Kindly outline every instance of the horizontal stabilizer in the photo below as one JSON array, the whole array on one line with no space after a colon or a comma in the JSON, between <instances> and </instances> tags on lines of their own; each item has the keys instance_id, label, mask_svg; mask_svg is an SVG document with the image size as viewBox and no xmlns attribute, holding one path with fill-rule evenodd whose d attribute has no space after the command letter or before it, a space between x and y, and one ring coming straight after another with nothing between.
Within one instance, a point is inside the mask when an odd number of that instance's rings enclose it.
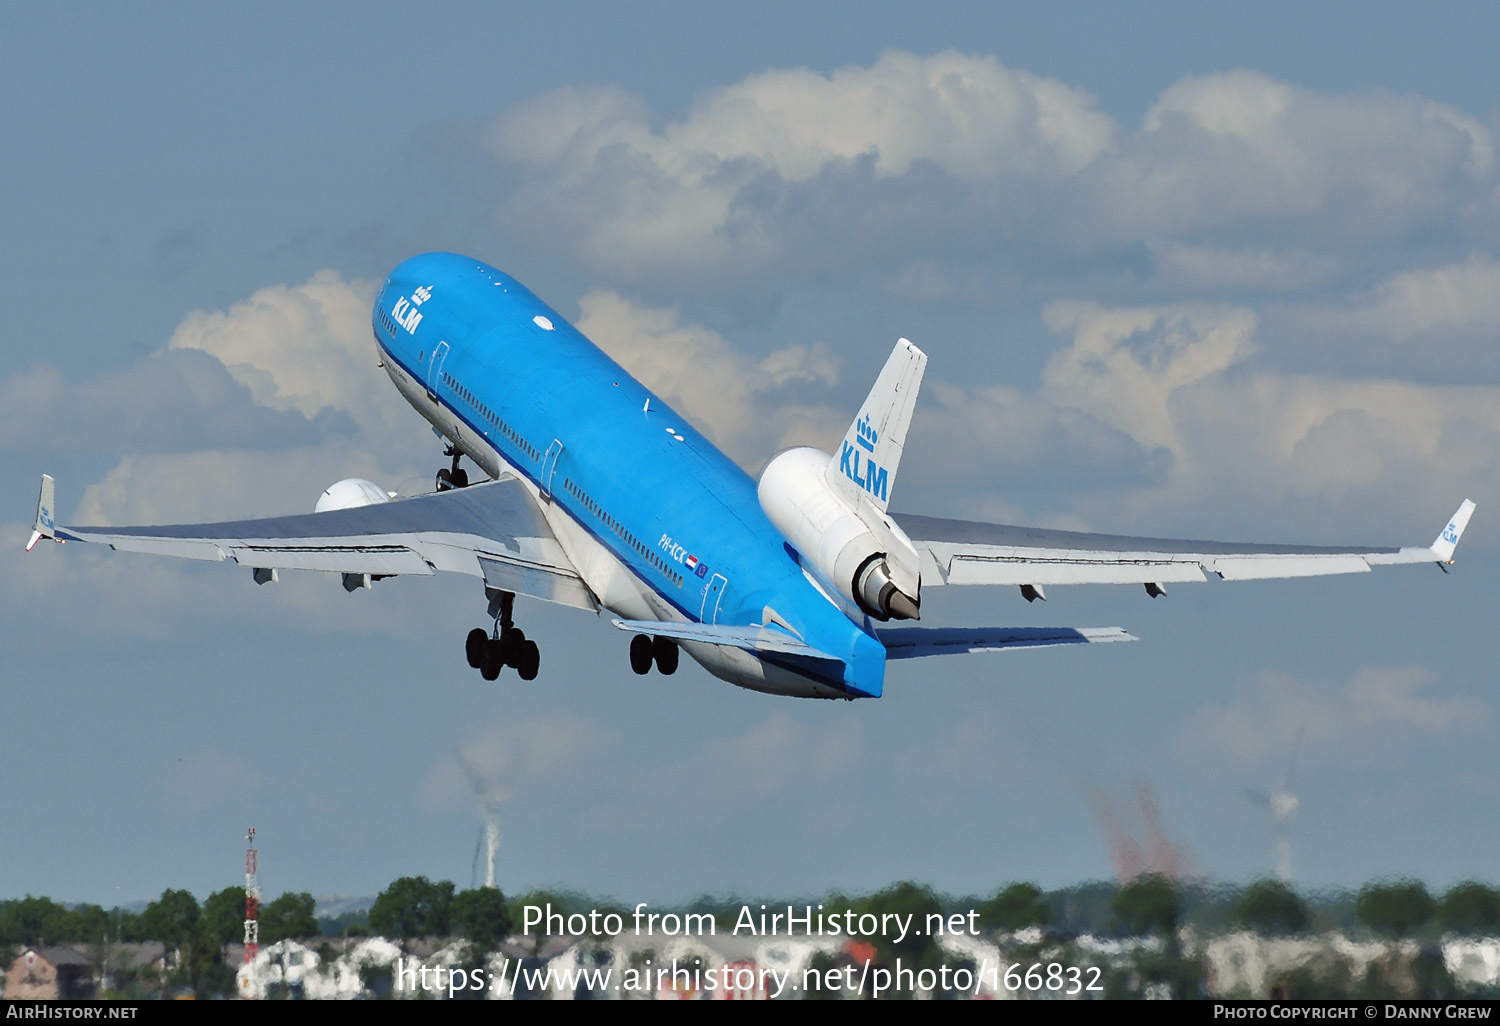
<instances>
[{"instance_id":1,"label":"horizontal stabilizer","mask_svg":"<svg viewBox=\"0 0 1500 1026\"><path fill-rule=\"evenodd\" d=\"M667 621L643 621L612 619L614 626L625 631L662 637L684 642L725 646L755 652L775 653L843 663L844 660L809 645L779 627L758 625L736 626L686 623Z\"/></svg>"},{"instance_id":2,"label":"horizontal stabilizer","mask_svg":"<svg viewBox=\"0 0 1500 1026\"><path fill-rule=\"evenodd\" d=\"M877 632L877 637L886 648L888 659L914 658L933 655L1054 646L1059 645L1140 640L1118 627L1101 628L899 628Z\"/></svg>"}]
</instances>

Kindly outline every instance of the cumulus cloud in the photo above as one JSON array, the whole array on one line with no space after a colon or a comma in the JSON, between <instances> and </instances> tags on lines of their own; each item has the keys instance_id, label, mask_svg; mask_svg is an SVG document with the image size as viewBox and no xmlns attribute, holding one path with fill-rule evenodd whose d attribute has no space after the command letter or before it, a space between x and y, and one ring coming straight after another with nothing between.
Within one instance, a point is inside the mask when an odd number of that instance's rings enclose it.
<instances>
[{"instance_id":1,"label":"cumulus cloud","mask_svg":"<svg viewBox=\"0 0 1500 1026\"><path fill-rule=\"evenodd\" d=\"M825 271L832 252L847 250L852 234L869 233L889 243L938 214L951 223L956 215L940 191L955 183L984 190L998 181L1044 181L1072 175L1110 145L1117 130L1087 94L1057 81L1004 67L996 59L948 52L925 58L890 50L869 68L849 67L825 75L802 69L766 71L704 96L685 117L658 127L640 99L614 88L557 90L507 110L489 129L490 149L508 178L499 217L507 232L564 245L622 281L639 283L664 270L697 281L787 264ZM885 188L915 178L927 184L920 195ZM808 236L826 226L840 233L823 239Z\"/></svg>"},{"instance_id":2,"label":"cumulus cloud","mask_svg":"<svg viewBox=\"0 0 1500 1026\"><path fill-rule=\"evenodd\" d=\"M1280 362L1312 369L1396 375L1435 382L1500 384L1500 261L1486 254L1470 254L1464 259L1402 270L1381 279L1373 287L1347 294L1323 295L1285 304L1267 313L1267 336Z\"/></svg>"},{"instance_id":3,"label":"cumulus cloud","mask_svg":"<svg viewBox=\"0 0 1500 1026\"><path fill-rule=\"evenodd\" d=\"M1408 242L1413 232L1460 229L1465 218L1484 213L1487 227L1493 229L1491 196L1495 183L1494 142L1488 129L1462 112L1424 99L1379 93L1339 95L1306 90L1246 69L1182 79L1165 90L1138 130L1122 142L1117 158L1097 168L1096 208L1126 239L1171 236L1190 240L1214 235L1243 243L1270 236L1320 250Z\"/></svg>"},{"instance_id":4,"label":"cumulus cloud","mask_svg":"<svg viewBox=\"0 0 1500 1026\"><path fill-rule=\"evenodd\" d=\"M1312 281L1348 280L1396 257L1412 241L1440 238L1466 246L1495 239L1497 170L1491 131L1460 111L1428 100L1380 93L1326 94L1243 70L1181 79L1166 89L1134 131L1114 123L1081 89L1004 65L992 57L950 51L925 57L889 50L873 64L823 74L803 69L768 70L704 95L682 116L662 123L638 97L614 88L556 90L506 110L487 130L488 146L501 174L498 226L514 244L556 247L609 281L658 294L666 287L711 296L759 288L778 292L794 276L855 280L874 273L914 294L982 296L1015 289L1075 289L1085 280L1111 290L1300 292Z\"/></svg>"},{"instance_id":5,"label":"cumulus cloud","mask_svg":"<svg viewBox=\"0 0 1500 1026\"><path fill-rule=\"evenodd\" d=\"M1136 526L1175 521L1184 507L1233 526L1252 521L1295 530L1369 520L1370 509L1380 509L1393 528L1421 532L1468 493L1484 504L1500 498L1500 486L1493 469L1500 432L1500 390L1486 387L1446 387L1383 379L1345 380L1334 377L1277 373L1256 363L1256 318L1249 309L1184 306L1109 308L1094 304L1058 303L1046 310L1048 325L1072 339L1049 360L1038 396L1056 406L1080 409L1145 445L1158 446L1171 454L1170 470L1155 484L1147 483L1122 499L1119 493L1094 498L1095 509L1107 510L1115 522L1134 517Z\"/></svg>"},{"instance_id":6,"label":"cumulus cloud","mask_svg":"<svg viewBox=\"0 0 1500 1026\"><path fill-rule=\"evenodd\" d=\"M630 373L663 397L741 465L753 469L781 447L814 439L837 439L852 418L817 402L797 403L796 394L817 392L805 386L832 386L838 381L839 363L823 345L798 345L782 348L757 361L733 349L721 335L701 325L684 321L677 310L634 303L613 292L591 292L582 299L578 327Z\"/></svg>"},{"instance_id":7,"label":"cumulus cloud","mask_svg":"<svg viewBox=\"0 0 1500 1026\"><path fill-rule=\"evenodd\" d=\"M634 302L613 292L592 292L582 299L579 328L635 376L661 395L751 473L774 453L790 445L813 445L832 450L857 410L837 404L832 391L839 382L840 363L824 344L796 345L777 349L758 361L737 350L715 331L683 318L678 310ZM1155 443L1142 442L1094 413L1004 386L964 389L930 379L912 429L911 451L923 454L902 467L902 508L916 508L914 497L937 491L954 511L976 516L994 508L997 487L1061 489L1137 485L1161 480L1171 455Z\"/></svg>"},{"instance_id":8,"label":"cumulus cloud","mask_svg":"<svg viewBox=\"0 0 1500 1026\"><path fill-rule=\"evenodd\" d=\"M372 286L323 271L302 285L267 287L225 311L189 313L163 349L132 366L83 384L71 384L46 366L15 375L0 385L0 435L7 447L38 446L119 454L115 465L95 482L60 481L58 491L67 522L87 525L201 522L310 511L320 492L335 480L354 475L408 490L426 490L436 450L430 435L378 367L368 319ZM71 550L66 553L9 558L28 604L53 611L65 619L91 607L109 611L104 620L112 631L153 633L186 609L227 617L244 614L243 591L225 583L224 567L201 569L177 560L153 560L151 573L142 575L140 557ZM293 575L278 585L276 602L253 607L265 615L354 631L369 629L369 605L400 601L396 593L360 596L370 601L330 603L327 575Z\"/></svg>"},{"instance_id":9,"label":"cumulus cloud","mask_svg":"<svg viewBox=\"0 0 1500 1026\"><path fill-rule=\"evenodd\" d=\"M390 486L426 478L430 436L378 367L368 319L373 287L324 270L300 286L265 287L227 310L189 312L162 350L115 374L81 385L68 385L56 371L43 367L8 379L1 387L0 426L8 445L34 444L39 430L61 447L124 453L102 480L87 485L73 519L82 524L176 523L308 510L323 488L342 477L363 476Z\"/></svg>"},{"instance_id":10,"label":"cumulus cloud","mask_svg":"<svg viewBox=\"0 0 1500 1026\"><path fill-rule=\"evenodd\" d=\"M336 272L324 270L300 286L270 286L225 311L193 311L185 317L168 342L168 350L200 350L217 358L235 379L248 388L259 405L278 410L296 410L309 418L328 408L354 416L362 429L384 426L407 407L377 368L377 352L371 335L370 308L376 287L370 282L343 280Z\"/></svg>"}]
</instances>

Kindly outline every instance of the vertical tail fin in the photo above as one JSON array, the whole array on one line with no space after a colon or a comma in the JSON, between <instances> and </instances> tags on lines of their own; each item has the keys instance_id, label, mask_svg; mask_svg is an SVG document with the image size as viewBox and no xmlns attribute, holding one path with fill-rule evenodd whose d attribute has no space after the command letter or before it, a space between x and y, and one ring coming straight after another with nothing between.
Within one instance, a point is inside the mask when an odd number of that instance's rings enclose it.
<instances>
[{"instance_id":1,"label":"vertical tail fin","mask_svg":"<svg viewBox=\"0 0 1500 1026\"><path fill-rule=\"evenodd\" d=\"M1431 549L1444 563L1452 562L1456 546L1476 507L1474 501L1466 499L1457 510L1445 528L1433 542Z\"/></svg>"},{"instance_id":2,"label":"vertical tail fin","mask_svg":"<svg viewBox=\"0 0 1500 1026\"><path fill-rule=\"evenodd\" d=\"M828 468L827 478L836 487L861 494L883 512L887 508L927 359L926 355L909 340L902 338L898 342Z\"/></svg>"},{"instance_id":3,"label":"vertical tail fin","mask_svg":"<svg viewBox=\"0 0 1500 1026\"><path fill-rule=\"evenodd\" d=\"M26 551L30 551L38 541L44 538L56 540L54 519L55 499L55 490L54 479L48 475L43 475L42 479L37 511L32 534L26 546Z\"/></svg>"}]
</instances>

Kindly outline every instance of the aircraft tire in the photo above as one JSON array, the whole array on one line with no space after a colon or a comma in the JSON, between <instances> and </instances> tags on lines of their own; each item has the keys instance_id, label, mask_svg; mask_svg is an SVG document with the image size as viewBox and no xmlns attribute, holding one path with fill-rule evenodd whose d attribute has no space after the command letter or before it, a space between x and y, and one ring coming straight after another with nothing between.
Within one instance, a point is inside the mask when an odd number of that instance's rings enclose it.
<instances>
[{"instance_id":1,"label":"aircraft tire","mask_svg":"<svg viewBox=\"0 0 1500 1026\"><path fill-rule=\"evenodd\" d=\"M457 489L467 487L469 485L467 470L461 467L450 474L451 487Z\"/></svg>"},{"instance_id":2,"label":"aircraft tire","mask_svg":"<svg viewBox=\"0 0 1500 1026\"><path fill-rule=\"evenodd\" d=\"M436 490L441 492L452 489L452 478L449 469L445 467L440 469L437 473L436 478Z\"/></svg>"},{"instance_id":3,"label":"aircraft tire","mask_svg":"<svg viewBox=\"0 0 1500 1026\"><path fill-rule=\"evenodd\" d=\"M475 628L468 633L465 644L466 656L470 668L482 668L485 662L486 648L489 638L487 632L482 628Z\"/></svg>"},{"instance_id":4,"label":"aircraft tire","mask_svg":"<svg viewBox=\"0 0 1500 1026\"><path fill-rule=\"evenodd\" d=\"M632 638L630 649L630 662L632 670L638 675L644 675L650 672L653 662L653 643L651 637L644 635L637 635Z\"/></svg>"},{"instance_id":5,"label":"aircraft tire","mask_svg":"<svg viewBox=\"0 0 1500 1026\"><path fill-rule=\"evenodd\" d=\"M522 653L518 670L519 675L522 680L530 681L535 679L539 670L540 655L538 645L533 641L526 641L521 647Z\"/></svg>"},{"instance_id":6,"label":"aircraft tire","mask_svg":"<svg viewBox=\"0 0 1500 1026\"><path fill-rule=\"evenodd\" d=\"M487 639L486 643L484 663L481 669L481 673L485 680L493 681L498 678L499 674L506 664L505 653L502 643L493 639Z\"/></svg>"},{"instance_id":7,"label":"aircraft tire","mask_svg":"<svg viewBox=\"0 0 1500 1026\"><path fill-rule=\"evenodd\" d=\"M678 667L679 659L679 650L677 644L672 639L658 636L653 639L653 654L655 663L659 671L666 676L674 673Z\"/></svg>"}]
</instances>

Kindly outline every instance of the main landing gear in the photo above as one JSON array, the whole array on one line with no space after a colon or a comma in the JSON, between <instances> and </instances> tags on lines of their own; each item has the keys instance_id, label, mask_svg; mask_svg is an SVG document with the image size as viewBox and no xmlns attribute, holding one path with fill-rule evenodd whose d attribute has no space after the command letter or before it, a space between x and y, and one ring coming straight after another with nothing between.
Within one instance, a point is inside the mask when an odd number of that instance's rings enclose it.
<instances>
[{"instance_id":1,"label":"main landing gear","mask_svg":"<svg viewBox=\"0 0 1500 1026\"><path fill-rule=\"evenodd\" d=\"M496 621L492 633L480 628L472 629L466 639L466 655L469 665L480 670L483 678L488 681L495 681L506 665L516 669L522 680L534 680L538 673L540 657L536 642L527 639L521 629L514 626L512 619L513 592L491 592L491 614Z\"/></svg>"},{"instance_id":2,"label":"main landing gear","mask_svg":"<svg viewBox=\"0 0 1500 1026\"><path fill-rule=\"evenodd\" d=\"M648 674L654 662L658 670L665 675L671 675L677 670L679 659L679 648L674 640L664 637L653 637L641 634L633 637L630 646L630 662L632 670L639 675Z\"/></svg>"},{"instance_id":3,"label":"main landing gear","mask_svg":"<svg viewBox=\"0 0 1500 1026\"><path fill-rule=\"evenodd\" d=\"M467 487L469 483L467 471L459 465L462 455L455 446L447 446L444 451L444 455L453 457L451 467L439 469L436 476L436 491L443 491Z\"/></svg>"}]
</instances>

